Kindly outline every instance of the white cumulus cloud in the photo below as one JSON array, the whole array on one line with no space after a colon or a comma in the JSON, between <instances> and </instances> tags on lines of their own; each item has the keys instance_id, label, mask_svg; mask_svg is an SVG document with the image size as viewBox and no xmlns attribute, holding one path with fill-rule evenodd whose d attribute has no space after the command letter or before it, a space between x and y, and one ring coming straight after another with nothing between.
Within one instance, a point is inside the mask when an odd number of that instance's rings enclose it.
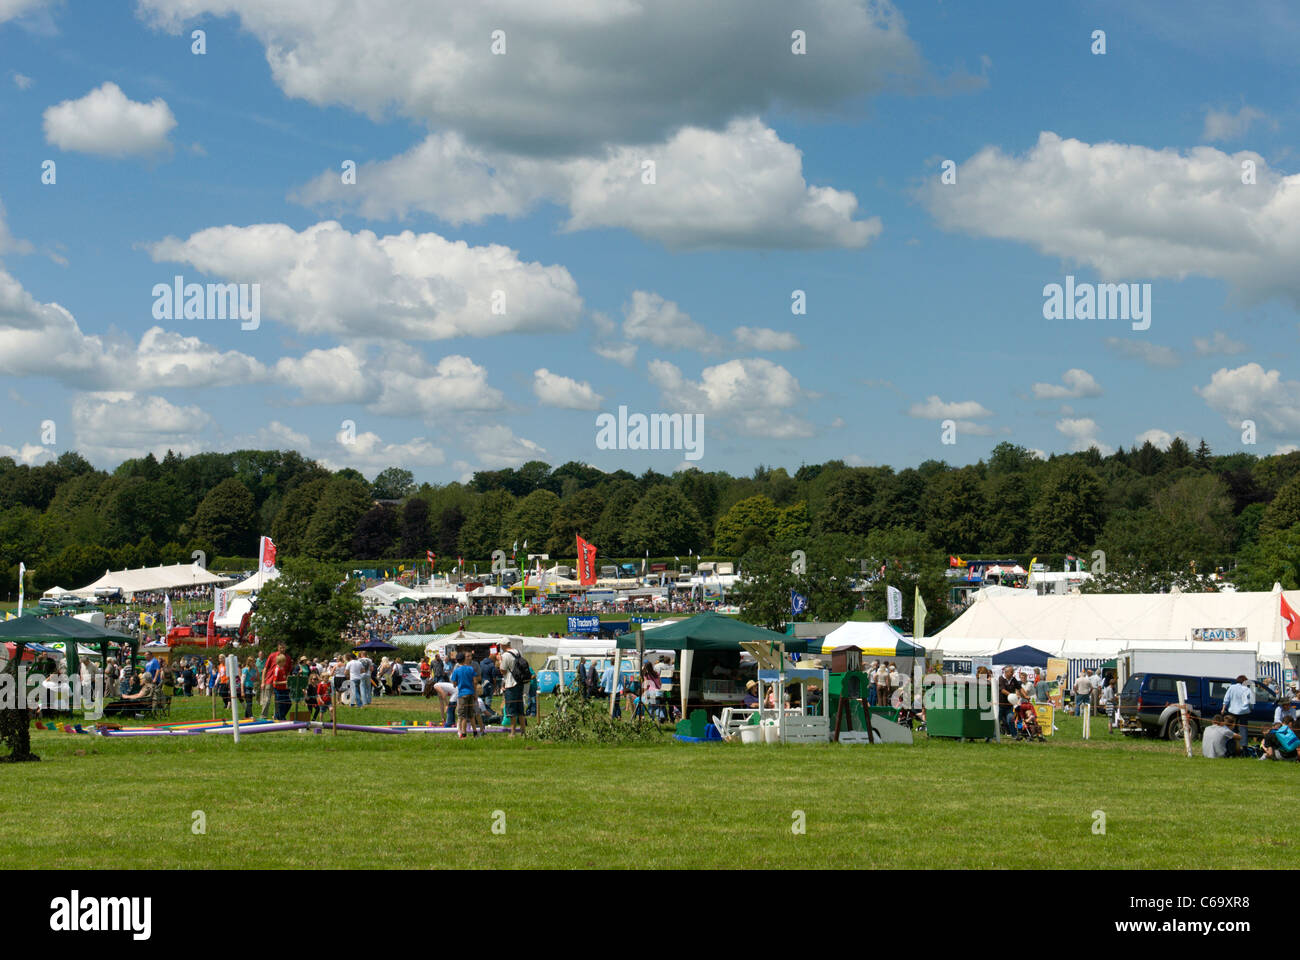
<instances>
[{"instance_id":1,"label":"white cumulus cloud","mask_svg":"<svg viewBox=\"0 0 1300 960\"><path fill-rule=\"evenodd\" d=\"M43 116L46 142L65 150L109 156L147 155L170 149L168 135L177 123L166 102L160 97L148 103L131 101L116 84L109 81L79 99L63 101L46 109Z\"/></svg>"}]
</instances>

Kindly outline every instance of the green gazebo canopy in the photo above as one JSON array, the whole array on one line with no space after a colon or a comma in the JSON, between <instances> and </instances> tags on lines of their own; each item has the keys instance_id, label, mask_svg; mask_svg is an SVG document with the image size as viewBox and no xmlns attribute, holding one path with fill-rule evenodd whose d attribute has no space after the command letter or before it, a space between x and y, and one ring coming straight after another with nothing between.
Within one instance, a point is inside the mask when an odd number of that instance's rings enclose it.
<instances>
[{"instance_id":1,"label":"green gazebo canopy","mask_svg":"<svg viewBox=\"0 0 1300 960\"><path fill-rule=\"evenodd\" d=\"M705 612L690 618L643 632L645 648L654 650L739 651L741 642L784 643L787 652L805 653L809 651L808 641L794 638L715 613ZM619 635L615 640L620 649L636 649L636 632Z\"/></svg>"}]
</instances>

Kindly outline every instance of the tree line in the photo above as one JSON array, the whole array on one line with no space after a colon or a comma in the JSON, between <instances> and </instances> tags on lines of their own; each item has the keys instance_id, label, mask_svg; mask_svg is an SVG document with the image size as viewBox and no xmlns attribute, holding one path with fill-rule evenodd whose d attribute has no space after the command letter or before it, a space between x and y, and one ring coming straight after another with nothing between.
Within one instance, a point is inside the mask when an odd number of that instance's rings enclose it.
<instances>
[{"instance_id":1,"label":"tree line","mask_svg":"<svg viewBox=\"0 0 1300 960\"><path fill-rule=\"evenodd\" d=\"M940 579L949 555L1045 560L1056 566L1068 554L1093 564L1093 551L1104 552L1110 583L1159 589L1181 579L1222 569L1243 588L1300 587L1300 451L1261 457L1243 452L1214 455L1203 441L1194 450L1179 437L1162 450L1149 442L1104 456L1096 450L1040 458L1023 447L1004 441L976 464L956 467L934 459L906 469L850 466L840 459L788 469L758 465L748 477L689 469L672 474L607 472L573 461L555 468L538 460L513 468L475 473L467 483L416 484L410 471L394 465L369 481L354 469L331 470L293 451L243 451L129 459L110 471L97 470L75 451L35 468L0 458L0 567L15 584L19 560L33 572L29 587L81 586L110 569L189 561L194 549L215 556L253 557L260 534L272 535L282 556L324 561L421 559L432 549L444 570L459 557L483 563L499 548L573 558L577 534L596 544L602 558L703 554L736 558L832 543L846 556L908 562Z\"/></svg>"}]
</instances>

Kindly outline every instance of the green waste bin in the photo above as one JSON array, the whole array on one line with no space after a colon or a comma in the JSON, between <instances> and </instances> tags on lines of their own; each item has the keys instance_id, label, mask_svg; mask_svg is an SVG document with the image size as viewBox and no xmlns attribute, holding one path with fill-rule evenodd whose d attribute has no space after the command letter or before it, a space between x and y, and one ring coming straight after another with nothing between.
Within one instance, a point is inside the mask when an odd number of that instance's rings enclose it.
<instances>
[{"instance_id":1,"label":"green waste bin","mask_svg":"<svg viewBox=\"0 0 1300 960\"><path fill-rule=\"evenodd\" d=\"M972 680L949 680L925 690L923 701L926 713L926 732L929 737L946 737L964 739L990 739L996 737L996 719L992 711L980 709L976 682ZM987 699L992 695L986 691L983 698Z\"/></svg>"}]
</instances>

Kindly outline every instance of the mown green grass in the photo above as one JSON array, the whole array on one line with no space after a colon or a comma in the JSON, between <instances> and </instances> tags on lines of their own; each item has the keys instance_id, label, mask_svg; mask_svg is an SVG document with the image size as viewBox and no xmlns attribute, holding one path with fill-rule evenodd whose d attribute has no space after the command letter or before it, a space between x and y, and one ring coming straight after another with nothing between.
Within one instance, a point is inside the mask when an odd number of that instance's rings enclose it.
<instances>
[{"instance_id":1,"label":"mown green grass","mask_svg":"<svg viewBox=\"0 0 1300 960\"><path fill-rule=\"evenodd\" d=\"M1078 721L1066 716L1056 742L1030 745L918 741L917 746L777 746L705 745L567 746L493 737L462 741L444 734L268 734L246 738L236 747L227 736L113 740L40 731L32 736L41 763L0 765L0 867L96 868L521 867L853 867L1210 868L1287 866L1294 858L1287 808L1300 768L1278 762L1187 760L1180 745L1110 736L1096 723L1092 741L1080 741ZM431 717L437 707L419 698L403 698L340 717L365 722ZM173 720L210 716L210 701L178 702ZM206 834L192 833L193 811L205 812ZM1105 811L1106 833L1093 834L1094 811ZM791 832L795 810L806 816L806 834ZM492 833L494 811L504 813L505 834Z\"/></svg>"}]
</instances>

